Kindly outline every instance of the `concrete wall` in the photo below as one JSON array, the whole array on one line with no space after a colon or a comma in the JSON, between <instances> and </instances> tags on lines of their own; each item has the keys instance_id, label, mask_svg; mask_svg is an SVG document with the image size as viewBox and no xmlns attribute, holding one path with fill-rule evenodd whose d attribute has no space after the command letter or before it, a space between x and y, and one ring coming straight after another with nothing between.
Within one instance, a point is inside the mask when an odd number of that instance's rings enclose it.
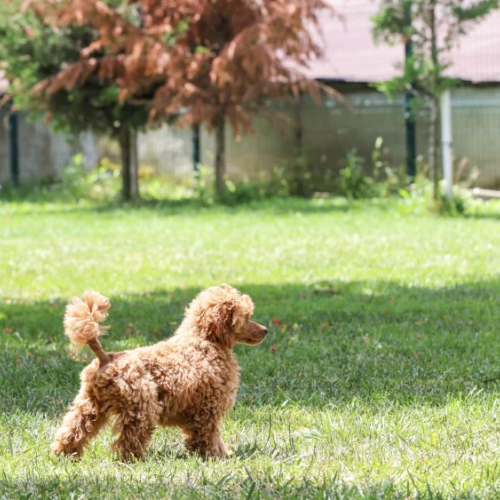
<instances>
[{"instance_id":1,"label":"concrete wall","mask_svg":"<svg viewBox=\"0 0 500 500\"><path fill-rule=\"evenodd\" d=\"M339 170L348 151L356 148L359 156L365 158L367 171L372 169L371 159L376 139L382 137L392 166L404 166L406 161L405 128L402 97L389 102L384 96L371 90L346 94L347 103L340 103L329 99L320 107L310 99L302 99L300 115L303 127L303 147L309 151L314 168L319 171L330 170L334 176ZM465 157L469 163L464 175L474 166L480 170L480 176L476 184L483 187L500 187L500 88L477 88L457 88L452 93L452 119L453 123L455 166ZM228 174L235 176L250 176L256 172L269 171L282 160L293 156L296 142L294 133L297 111L289 106L281 109L291 118L292 124L282 123L277 130L262 120L255 120L258 135L242 138L238 144L228 130ZM426 163L429 140L428 129L429 110L423 109L417 113L417 151ZM204 148L204 161L209 163L213 157L211 141ZM441 161L441 152L438 146L439 161Z\"/></svg>"},{"instance_id":2,"label":"concrete wall","mask_svg":"<svg viewBox=\"0 0 500 500\"><path fill-rule=\"evenodd\" d=\"M253 178L262 174L267 175L282 161L293 158L296 150L295 133L294 106L290 103L274 104L275 110L282 114L284 118L277 118L273 125L266 120L258 117L253 121L255 132L249 135L237 138L229 126L226 127L226 143L227 147L226 158L228 176L232 178L243 179ZM204 129L201 137L202 163L208 166L213 165L215 140L214 135Z\"/></svg>"},{"instance_id":3,"label":"concrete wall","mask_svg":"<svg viewBox=\"0 0 500 500\"><path fill-rule=\"evenodd\" d=\"M403 165L406 157L405 142L405 128L402 98L390 102L381 94L370 91L349 94L346 103L340 103L330 100L326 101L326 106L319 107L307 100L304 106L303 116L304 130L304 146L310 151L314 165L319 169L328 169L335 173L340 169L347 153L356 148L358 155L364 158L367 171L372 171L371 158L377 138L382 137L391 164L395 166ZM426 112L422 111L418 117L417 136L418 154L424 154L427 146L427 128L421 125L424 121Z\"/></svg>"},{"instance_id":4,"label":"concrete wall","mask_svg":"<svg viewBox=\"0 0 500 500\"><path fill-rule=\"evenodd\" d=\"M469 159L469 167L477 166L480 171L479 186L500 188L500 88L489 88L477 89L463 88L454 90L452 94L452 106L453 112L452 119L454 152L456 157Z\"/></svg>"},{"instance_id":5,"label":"concrete wall","mask_svg":"<svg viewBox=\"0 0 500 500\"><path fill-rule=\"evenodd\" d=\"M28 121L25 115L19 114L18 121L19 163L20 177L21 182L40 180L59 177L64 167L69 164L71 157L81 152L84 156L85 164L89 169L99 162L99 151L96 138L89 132L80 134L76 139L69 141L63 134L54 134L43 122L39 121L33 123ZM0 182L10 179L8 116L6 110L0 110Z\"/></svg>"},{"instance_id":6,"label":"concrete wall","mask_svg":"<svg viewBox=\"0 0 500 500\"><path fill-rule=\"evenodd\" d=\"M255 133L237 139L228 125L226 130L227 160L227 175L234 179L247 179L268 174L283 161L292 159L297 151L296 131L299 118L302 123L302 145L309 153L314 169L318 172L330 171L332 175L337 174L348 151L356 148L359 155L365 158L367 171L371 171L371 157L376 139L382 136L393 166L404 165L406 156L404 120L401 99L389 103L383 95L370 91L348 95L346 104L328 100L322 106L305 97L300 103L280 103L273 106L284 118L275 120L274 125L259 116L254 121ZM164 127L160 130L139 135L140 164L154 167L158 173L179 176L190 175L193 169L191 134L189 130ZM214 158L214 136L206 129L202 129L201 140L201 160L204 165L212 166ZM428 141L426 121L428 114L425 110L419 113L419 125L417 129L418 153L426 155ZM107 142L103 154L119 161L118 149Z\"/></svg>"},{"instance_id":7,"label":"concrete wall","mask_svg":"<svg viewBox=\"0 0 500 500\"><path fill-rule=\"evenodd\" d=\"M284 160L292 159L297 151L296 132L299 120L302 124L302 145L311 158L314 170L319 173L329 171L333 177L342 167L342 162L350 150L357 149L358 155L366 159L366 170L371 171L371 158L377 138L383 137L390 161L395 166L404 165L406 156L404 119L401 99L389 103L383 95L370 91L350 94L344 104L328 99L322 106L305 97L300 103L283 103L274 105L275 110L280 112L287 119L277 119L274 125L261 118L254 119L255 133L236 139L228 125L226 132L227 156L227 173L230 178L251 178L262 174L267 175ZM192 171L191 131L166 128L140 137L140 163L156 166L159 173L188 174ZM202 164L212 165L214 157L214 137L204 128L201 137ZM426 121L428 112L424 110L419 113L419 124L417 131L418 154L426 155L428 140Z\"/></svg>"},{"instance_id":8,"label":"concrete wall","mask_svg":"<svg viewBox=\"0 0 500 500\"><path fill-rule=\"evenodd\" d=\"M249 178L268 173L283 160L292 158L296 150L295 132L299 115L302 122L303 134L303 145L310 153L315 170L337 173L347 152L354 148L365 158L367 171L371 169L371 157L377 137L382 137L392 165L399 166L405 163L405 133L402 100L388 101L382 94L369 90L345 93L347 103L342 104L329 99L321 107L305 97L300 104L300 114L295 103L274 103L274 108L286 116L288 120L278 120L275 127L260 117L255 119L256 134L236 139L229 127L226 132L228 175L233 178ZM452 94L454 146L456 158L468 157L469 167L477 166L482 174L477 184L486 187L500 187L500 88L475 88L456 88ZM20 127L21 179L30 179L57 176L73 154L82 149L86 152L86 164L94 166L102 156L108 156L119 163L118 145L101 140L99 146L90 134L82 135L77 144L69 145L62 136L52 135L42 123L30 124L21 119ZM190 130L165 127L139 136L140 165L153 167L158 173L181 177L189 176L192 171L192 147ZM5 115L0 115L0 179L8 178L8 145ZM423 110L418 115L417 138L418 151L425 159L428 146L427 111ZM202 164L213 164L214 136L204 129L201 135Z\"/></svg>"}]
</instances>

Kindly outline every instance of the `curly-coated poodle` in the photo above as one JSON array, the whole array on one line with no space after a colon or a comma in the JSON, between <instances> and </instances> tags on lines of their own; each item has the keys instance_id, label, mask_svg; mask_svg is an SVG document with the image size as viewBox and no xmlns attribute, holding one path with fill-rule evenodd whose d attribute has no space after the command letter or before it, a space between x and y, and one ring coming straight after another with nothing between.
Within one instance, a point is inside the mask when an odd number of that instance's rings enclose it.
<instances>
[{"instance_id":1,"label":"curly-coated poodle","mask_svg":"<svg viewBox=\"0 0 500 500\"><path fill-rule=\"evenodd\" d=\"M96 292L86 292L83 299L76 298L67 306L64 321L65 333L77 347L88 345L97 357L81 373L81 388L55 437L53 453L79 457L88 443L112 417L117 417L112 431L120 436L112 445L112 450L126 460L143 457L156 426L178 426L184 435L186 448L205 457L225 457L228 451L220 435L220 421L234 406L239 380L239 367L232 351L235 343L254 345L260 344L268 332L267 328L249 320L254 308L251 298L228 285L205 289L194 299L186 310L184 319L173 337L155 345L122 352L106 353L98 339L104 328L97 324L107 318L110 300Z\"/></svg>"}]
</instances>

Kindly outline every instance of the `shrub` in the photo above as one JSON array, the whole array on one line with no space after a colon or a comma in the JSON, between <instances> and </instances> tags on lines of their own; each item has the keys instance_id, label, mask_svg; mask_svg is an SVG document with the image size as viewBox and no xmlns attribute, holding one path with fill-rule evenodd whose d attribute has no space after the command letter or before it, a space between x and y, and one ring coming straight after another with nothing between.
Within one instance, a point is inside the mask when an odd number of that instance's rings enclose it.
<instances>
[{"instance_id":1,"label":"shrub","mask_svg":"<svg viewBox=\"0 0 500 500\"><path fill-rule=\"evenodd\" d=\"M270 184L275 184L281 187L280 194L290 196L309 197L315 192L315 183L312 175L313 170L309 154L306 150L302 150L296 157L290 160L285 160L280 163L278 167L274 169Z\"/></svg>"},{"instance_id":2,"label":"shrub","mask_svg":"<svg viewBox=\"0 0 500 500\"><path fill-rule=\"evenodd\" d=\"M212 205L216 200L216 196L215 192L214 183L215 177L213 168L210 168L200 165L198 172L197 171L195 175L194 186L194 196L199 200L205 205Z\"/></svg>"},{"instance_id":3,"label":"shrub","mask_svg":"<svg viewBox=\"0 0 500 500\"><path fill-rule=\"evenodd\" d=\"M438 192L438 198L435 200L431 200L429 204L429 211L439 213L440 215L451 216L453 217L465 214L466 209L467 205L465 196L461 194L455 194L451 197L445 196Z\"/></svg>"},{"instance_id":4,"label":"shrub","mask_svg":"<svg viewBox=\"0 0 500 500\"><path fill-rule=\"evenodd\" d=\"M347 153L345 160L343 161L344 167L340 170L338 191L340 195L344 196L349 199L369 198L374 196L375 192L374 181L370 176L365 173L363 165L364 165L364 159L357 155L357 150L353 149Z\"/></svg>"},{"instance_id":5,"label":"shrub","mask_svg":"<svg viewBox=\"0 0 500 500\"><path fill-rule=\"evenodd\" d=\"M405 168L401 167L397 168L391 165L389 158L390 156L390 150L386 147L383 146L383 137L378 137L375 142L374 148L372 155L373 177L379 189L379 195L383 197L397 194L400 189L405 186L407 180Z\"/></svg>"}]
</instances>

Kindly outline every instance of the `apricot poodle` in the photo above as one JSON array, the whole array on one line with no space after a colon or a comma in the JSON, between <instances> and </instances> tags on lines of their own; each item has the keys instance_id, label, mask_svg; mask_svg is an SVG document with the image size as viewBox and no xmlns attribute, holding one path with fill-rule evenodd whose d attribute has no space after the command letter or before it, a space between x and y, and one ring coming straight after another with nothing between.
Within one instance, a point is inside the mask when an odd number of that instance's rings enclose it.
<instances>
[{"instance_id":1,"label":"apricot poodle","mask_svg":"<svg viewBox=\"0 0 500 500\"><path fill-rule=\"evenodd\" d=\"M81 387L56 435L52 449L53 453L79 457L88 443L112 417L116 418L112 431L119 437L112 445L112 450L126 460L143 457L156 426L178 426L184 435L187 450L198 453L204 457L225 457L228 451L220 435L220 421L234 406L239 380L239 367L232 351L235 342L254 346L261 343L268 332L266 328L250 320L254 307L251 298L228 285L205 289L194 299L186 310L184 319L172 338L152 346L114 353L106 353L97 337L106 329L97 324L107 318L110 305L109 299L95 292L86 292L83 299L76 298L67 306L64 321L65 333L77 348L88 345L97 357L80 373Z\"/></svg>"}]
</instances>

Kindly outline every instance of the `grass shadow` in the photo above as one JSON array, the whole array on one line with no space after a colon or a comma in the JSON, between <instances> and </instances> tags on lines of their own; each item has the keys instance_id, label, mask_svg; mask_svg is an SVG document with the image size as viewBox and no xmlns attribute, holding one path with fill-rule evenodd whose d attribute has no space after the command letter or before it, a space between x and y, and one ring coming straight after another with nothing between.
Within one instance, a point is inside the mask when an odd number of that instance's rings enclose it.
<instances>
[{"instance_id":1,"label":"grass shadow","mask_svg":"<svg viewBox=\"0 0 500 500\"><path fill-rule=\"evenodd\" d=\"M371 404L443 404L450 396L462 397L474 389L495 393L500 387L500 346L496 331L500 316L496 302L500 284L495 280L433 290L402 286L393 282L321 282L308 286L297 284L271 285L242 284L239 288L252 296L256 305L255 320L270 326L270 334L266 342L258 347L236 346L235 350L242 368L242 380L238 402L248 406L296 404L313 407L348 404L359 398ZM0 373L1 411L60 412L73 397L78 385L78 374L92 355L86 348L78 360L71 359L61 328L65 302L0 303ZM156 290L146 294L111 297L110 332L102 341L107 351L116 351L153 343L170 336L182 318L184 308L199 289Z\"/></svg>"},{"instance_id":2,"label":"grass shadow","mask_svg":"<svg viewBox=\"0 0 500 500\"><path fill-rule=\"evenodd\" d=\"M256 212L266 212L277 215L281 215L290 213L313 214L318 213L345 212L353 208L353 204L342 198L309 199L301 198L265 198L247 203L233 205L221 204L206 205L198 199L186 197L178 199L154 200L143 199L127 203L116 200L110 201L93 202L88 200L81 204L75 203L53 203L45 201L24 202L20 200L11 201L0 198L0 204L3 200L5 210L11 213L33 214L48 213L55 215L62 214L66 215L71 214L93 213L102 214L117 212L135 212L146 211L166 216L205 214L211 212L229 214L236 214L249 211ZM10 205L12 210L7 210Z\"/></svg>"}]
</instances>

